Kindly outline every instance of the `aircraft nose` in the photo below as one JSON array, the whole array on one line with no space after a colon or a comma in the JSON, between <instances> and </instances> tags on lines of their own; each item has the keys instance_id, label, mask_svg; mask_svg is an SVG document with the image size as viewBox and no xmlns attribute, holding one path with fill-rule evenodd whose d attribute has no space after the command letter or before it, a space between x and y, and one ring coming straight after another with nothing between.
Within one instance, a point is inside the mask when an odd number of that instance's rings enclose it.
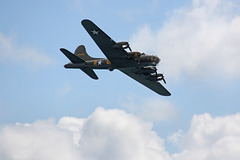
<instances>
[{"instance_id":1,"label":"aircraft nose","mask_svg":"<svg viewBox=\"0 0 240 160\"><path fill-rule=\"evenodd\" d=\"M158 57L156 57L156 63L159 63L160 62L160 58Z\"/></svg>"}]
</instances>

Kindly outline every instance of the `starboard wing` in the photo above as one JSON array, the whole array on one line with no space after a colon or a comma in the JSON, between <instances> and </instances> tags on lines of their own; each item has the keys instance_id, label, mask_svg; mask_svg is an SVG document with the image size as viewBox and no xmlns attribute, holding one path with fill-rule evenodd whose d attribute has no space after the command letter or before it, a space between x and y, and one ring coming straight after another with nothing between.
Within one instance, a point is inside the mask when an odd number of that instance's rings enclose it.
<instances>
[{"instance_id":1,"label":"starboard wing","mask_svg":"<svg viewBox=\"0 0 240 160\"><path fill-rule=\"evenodd\" d=\"M131 69L127 68L129 69L119 69L119 70L135 80L147 87L153 91L161 95L166 96L170 96L171 94L162 84L157 81L152 81L148 79L149 75L135 73L135 69Z\"/></svg>"},{"instance_id":2,"label":"starboard wing","mask_svg":"<svg viewBox=\"0 0 240 160\"><path fill-rule=\"evenodd\" d=\"M83 26L94 41L105 55L110 61L113 65L118 66L120 66L128 61L126 58L128 55L128 53L122 48L117 48L113 46L116 45L116 42L112 39L97 26L91 21L86 19L81 22ZM121 59L120 61L118 60Z\"/></svg>"}]
</instances>

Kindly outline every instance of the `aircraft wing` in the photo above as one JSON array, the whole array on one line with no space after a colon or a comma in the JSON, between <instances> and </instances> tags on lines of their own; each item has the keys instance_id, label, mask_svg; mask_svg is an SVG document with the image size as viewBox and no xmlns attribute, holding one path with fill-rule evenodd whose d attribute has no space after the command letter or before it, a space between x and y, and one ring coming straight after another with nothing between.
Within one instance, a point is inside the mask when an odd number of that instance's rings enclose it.
<instances>
[{"instance_id":1,"label":"aircraft wing","mask_svg":"<svg viewBox=\"0 0 240 160\"><path fill-rule=\"evenodd\" d=\"M114 66L120 66L128 61L130 61L125 58L129 55L128 54L123 48L117 48L113 46L116 45L116 42L112 39L97 26L91 21L86 19L81 22L83 26L91 37L95 42L101 50Z\"/></svg>"},{"instance_id":2,"label":"aircraft wing","mask_svg":"<svg viewBox=\"0 0 240 160\"><path fill-rule=\"evenodd\" d=\"M132 68L132 69L127 68L125 69L119 69L119 70L135 80L147 87L153 91L161 95L166 96L170 96L171 94L166 88L157 81L152 81L148 79L149 75L140 74L136 74L135 71L136 70Z\"/></svg>"}]
</instances>

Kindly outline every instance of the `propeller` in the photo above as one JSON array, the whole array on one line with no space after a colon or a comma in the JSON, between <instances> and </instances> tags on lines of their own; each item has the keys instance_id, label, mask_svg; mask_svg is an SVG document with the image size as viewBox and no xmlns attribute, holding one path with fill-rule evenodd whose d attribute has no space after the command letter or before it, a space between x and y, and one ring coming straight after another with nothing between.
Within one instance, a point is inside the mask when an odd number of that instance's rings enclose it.
<instances>
[{"instance_id":1,"label":"propeller","mask_svg":"<svg viewBox=\"0 0 240 160\"><path fill-rule=\"evenodd\" d=\"M166 84L166 81L163 75L162 74L162 79L165 84Z\"/></svg>"},{"instance_id":2,"label":"propeller","mask_svg":"<svg viewBox=\"0 0 240 160\"><path fill-rule=\"evenodd\" d=\"M161 79L166 85L166 81L163 74L164 74L164 62L163 65L163 73L161 75L160 81Z\"/></svg>"},{"instance_id":3,"label":"propeller","mask_svg":"<svg viewBox=\"0 0 240 160\"><path fill-rule=\"evenodd\" d=\"M132 49L130 47L129 42L126 42L126 46L127 44L126 49L127 47L130 51L131 53L132 51Z\"/></svg>"},{"instance_id":4,"label":"propeller","mask_svg":"<svg viewBox=\"0 0 240 160\"><path fill-rule=\"evenodd\" d=\"M158 74L156 69L155 73L157 81L158 80L162 80L166 85L166 81L163 74ZM157 78L160 77L159 79Z\"/></svg>"},{"instance_id":5,"label":"propeller","mask_svg":"<svg viewBox=\"0 0 240 160\"><path fill-rule=\"evenodd\" d=\"M113 47L117 49L121 48L126 49L128 48L132 53L132 49L130 47L128 42L117 42Z\"/></svg>"},{"instance_id":6,"label":"propeller","mask_svg":"<svg viewBox=\"0 0 240 160\"><path fill-rule=\"evenodd\" d=\"M128 48L132 53L132 48L131 50L130 46L128 42L118 42L117 44L121 46L122 46L123 49L127 49Z\"/></svg>"}]
</instances>

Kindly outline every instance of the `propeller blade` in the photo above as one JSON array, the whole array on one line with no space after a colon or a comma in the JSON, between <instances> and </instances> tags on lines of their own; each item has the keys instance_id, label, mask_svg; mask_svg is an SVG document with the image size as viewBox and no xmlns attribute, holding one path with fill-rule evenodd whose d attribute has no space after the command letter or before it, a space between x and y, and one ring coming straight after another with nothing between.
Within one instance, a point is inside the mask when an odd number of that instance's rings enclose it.
<instances>
[{"instance_id":1,"label":"propeller blade","mask_svg":"<svg viewBox=\"0 0 240 160\"><path fill-rule=\"evenodd\" d=\"M163 74L160 74L161 78L158 80L162 80L166 85L166 81ZM157 77L157 73L156 71L156 75Z\"/></svg>"},{"instance_id":2,"label":"propeller blade","mask_svg":"<svg viewBox=\"0 0 240 160\"><path fill-rule=\"evenodd\" d=\"M130 51L131 52L132 52L132 48L131 50L130 46L129 42L126 43L127 45L126 49L127 47Z\"/></svg>"},{"instance_id":3,"label":"propeller blade","mask_svg":"<svg viewBox=\"0 0 240 160\"><path fill-rule=\"evenodd\" d=\"M132 50L129 45L128 47L130 51L131 53L132 51Z\"/></svg>"},{"instance_id":4,"label":"propeller blade","mask_svg":"<svg viewBox=\"0 0 240 160\"><path fill-rule=\"evenodd\" d=\"M162 79L165 84L166 84L166 79L165 81L164 76Z\"/></svg>"}]
</instances>

